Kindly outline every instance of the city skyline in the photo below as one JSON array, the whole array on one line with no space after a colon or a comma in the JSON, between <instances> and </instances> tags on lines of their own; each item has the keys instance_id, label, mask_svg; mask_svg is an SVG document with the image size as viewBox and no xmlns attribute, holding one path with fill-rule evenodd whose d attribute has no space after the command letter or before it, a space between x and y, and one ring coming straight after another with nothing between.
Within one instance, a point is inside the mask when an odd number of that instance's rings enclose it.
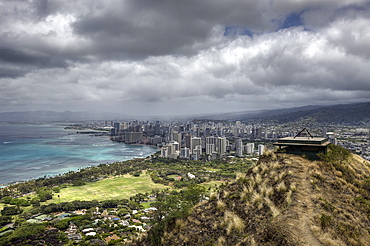
<instances>
[{"instance_id":1,"label":"city skyline","mask_svg":"<svg viewBox=\"0 0 370 246\"><path fill-rule=\"evenodd\" d=\"M37 110L74 111L98 110L133 115L181 115L295 107L309 105L330 105L370 101L370 69L370 2L358 0L326 1L216 1L158 1L154 2L139 0L120 1L116 0L93 3L89 1L68 2L62 1L10 1L0 0L0 112Z\"/></svg>"}]
</instances>

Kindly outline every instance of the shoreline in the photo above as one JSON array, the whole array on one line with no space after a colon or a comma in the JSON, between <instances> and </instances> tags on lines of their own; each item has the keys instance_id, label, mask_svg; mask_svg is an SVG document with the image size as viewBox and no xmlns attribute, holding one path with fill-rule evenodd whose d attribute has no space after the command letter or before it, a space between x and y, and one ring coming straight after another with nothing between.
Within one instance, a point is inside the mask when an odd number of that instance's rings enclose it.
<instances>
[{"instance_id":1,"label":"shoreline","mask_svg":"<svg viewBox=\"0 0 370 246\"><path fill-rule=\"evenodd\" d=\"M116 162L124 162L129 161L135 159L145 159L149 157L154 154L150 154L150 155L139 157L135 157L131 159L127 160L118 161L107 163L101 163L96 166L90 165L85 167L79 168L78 167L76 171L70 170L77 173L81 171L81 169L89 168L93 167L97 167L102 164L108 164L108 165L112 164ZM14 185L21 183L27 182L33 180L39 179L40 178L44 176L40 176L38 177L28 179L30 180L26 180L20 181L22 180L16 181L12 181L12 182L0 184L0 189L2 189L9 186ZM60 173L52 175L43 175L48 177L46 178L53 178L60 175L61 176L62 176L69 172L64 172L62 173Z\"/></svg>"},{"instance_id":2,"label":"shoreline","mask_svg":"<svg viewBox=\"0 0 370 246\"><path fill-rule=\"evenodd\" d=\"M148 144L130 144L113 140L106 135L92 135L92 137L101 137L96 139L87 136L91 134L81 134L81 131L71 129L67 130L64 122L57 125L53 124L32 124L32 127L37 126L36 130L33 128L28 128L28 125L21 125L21 134L19 134L17 125L12 128L15 134L10 133L7 138L5 136L4 141L11 137L17 140L12 144L6 145L7 147L3 149L4 153L4 162L2 162L2 174L0 180L0 189L13 185L44 177L53 177L67 173L70 171L78 171L79 169L97 166L101 164L108 164L125 161L137 158L147 158L159 151L159 147ZM17 145L17 141L22 138L27 139L27 144L35 151L25 152L19 158L23 158L18 161L19 149L22 148L24 143ZM70 139L70 134L83 136L82 141L87 144L83 145ZM43 151L49 151L49 146L59 151L55 154L52 148L50 153L38 155L38 149L47 148ZM138 152L134 150L129 153L123 150L125 145L129 150L141 146L148 146L149 148L143 147ZM104 147L92 147L94 143L108 145ZM83 129L88 132L94 131L97 129L88 128ZM113 147L109 147L110 143L114 143L118 143ZM49 131L50 127L54 127L58 127ZM21 135L25 132L29 134L25 136ZM86 146L86 158L84 158L85 154L85 146ZM64 141L64 144L60 144L59 141ZM69 155L59 154L65 152ZM53 160L58 157L60 160ZM50 132L54 135L49 136ZM55 139L56 144L52 143ZM82 147L75 148L77 145ZM41 138L43 142L39 142ZM112 154L108 153L112 150ZM27 158L27 162L23 161Z\"/></svg>"}]
</instances>

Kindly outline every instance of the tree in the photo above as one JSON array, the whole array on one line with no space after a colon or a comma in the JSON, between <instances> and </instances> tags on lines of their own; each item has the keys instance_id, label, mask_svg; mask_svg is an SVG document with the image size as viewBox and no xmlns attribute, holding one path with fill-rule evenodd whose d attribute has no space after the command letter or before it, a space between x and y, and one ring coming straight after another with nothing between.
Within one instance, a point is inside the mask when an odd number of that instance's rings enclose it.
<instances>
[{"instance_id":1,"label":"tree","mask_svg":"<svg viewBox=\"0 0 370 246\"><path fill-rule=\"evenodd\" d=\"M53 194L51 190L46 187L41 187L43 188L39 188L36 192L40 199L40 202L44 202L48 200L52 199Z\"/></svg>"},{"instance_id":2,"label":"tree","mask_svg":"<svg viewBox=\"0 0 370 246\"><path fill-rule=\"evenodd\" d=\"M2 198L1 201L1 202L6 204L10 204L13 199L14 198L8 197L10 196L6 196Z\"/></svg>"},{"instance_id":3,"label":"tree","mask_svg":"<svg viewBox=\"0 0 370 246\"><path fill-rule=\"evenodd\" d=\"M0 226L6 225L7 224L11 222L11 216L0 216Z\"/></svg>"},{"instance_id":4,"label":"tree","mask_svg":"<svg viewBox=\"0 0 370 246\"><path fill-rule=\"evenodd\" d=\"M72 182L73 186L81 186L85 184L85 181L83 179L79 178L77 179L76 179Z\"/></svg>"},{"instance_id":5,"label":"tree","mask_svg":"<svg viewBox=\"0 0 370 246\"><path fill-rule=\"evenodd\" d=\"M325 154L322 153L318 154L319 158L324 162L326 163L339 164L344 163L342 162L347 161L350 156L350 151L349 151L343 147L338 145L329 145L328 150L329 151Z\"/></svg>"},{"instance_id":6,"label":"tree","mask_svg":"<svg viewBox=\"0 0 370 246\"><path fill-rule=\"evenodd\" d=\"M4 207L2 211L1 210L1 214L6 216L7 215L14 215L19 214L23 212L24 211L17 206L7 206L9 207Z\"/></svg>"}]
</instances>

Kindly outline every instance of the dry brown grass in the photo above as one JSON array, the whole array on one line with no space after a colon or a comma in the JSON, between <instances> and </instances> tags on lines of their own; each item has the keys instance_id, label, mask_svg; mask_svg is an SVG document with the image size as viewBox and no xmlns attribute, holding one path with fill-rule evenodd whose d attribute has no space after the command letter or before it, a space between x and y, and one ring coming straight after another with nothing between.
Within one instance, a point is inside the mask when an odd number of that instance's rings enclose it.
<instances>
[{"instance_id":1,"label":"dry brown grass","mask_svg":"<svg viewBox=\"0 0 370 246\"><path fill-rule=\"evenodd\" d=\"M258 173L257 173L254 178L255 182L257 185L262 183L262 178L260 174Z\"/></svg>"},{"instance_id":2,"label":"dry brown grass","mask_svg":"<svg viewBox=\"0 0 370 246\"><path fill-rule=\"evenodd\" d=\"M223 200L220 199L217 201L217 205L216 206L218 210L223 211L226 209L226 204Z\"/></svg>"},{"instance_id":3,"label":"dry brown grass","mask_svg":"<svg viewBox=\"0 0 370 246\"><path fill-rule=\"evenodd\" d=\"M200 221L196 218L192 216L189 216L188 219L188 221L197 225L201 225L201 221Z\"/></svg>"},{"instance_id":4,"label":"dry brown grass","mask_svg":"<svg viewBox=\"0 0 370 246\"><path fill-rule=\"evenodd\" d=\"M251 193L248 187L244 185L243 184L243 188L240 196L241 200L245 201ZM252 191L253 193L253 188Z\"/></svg>"},{"instance_id":5,"label":"dry brown grass","mask_svg":"<svg viewBox=\"0 0 370 246\"><path fill-rule=\"evenodd\" d=\"M275 217L279 215L280 213L280 211L278 209L271 200L267 197L265 197L264 200L267 205L270 209L273 217Z\"/></svg>"},{"instance_id":6,"label":"dry brown grass","mask_svg":"<svg viewBox=\"0 0 370 246\"><path fill-rule=\"evenodd\" d=\"M216 246L224 246L226 244L226 240L225 237L221 236L222 237L219 237L215 245Z\"/></svg>"},{"instance_id":7,"label":"dry brown grass","mask_svg":"<svg viewBox=\"0 0 370 246\"><path fill-rule=\"evenodd\" d=\"M290 184L290 189L293 193L294 192L297 190L296 183L294 182Z\"/></svg>"},{"instance_id":8,"label":"dry brown grass","mask_svg":"<svg viewBox=\"0 0 370 246\"><path fill-rule=\"evenodd\" d=\"M292 202L292 197L291 199L292 194L292 190L289 190L286 194L286 196L285 201L287 205L290 205Z\"/></svg>"},{"instance_id":9,"label":"dry brown grass","mask_svg":"<svg viewBox=\"0 0 370 246\"><path fill-rule=\"evenodd\" d=\"M270 164L272 165L270 165L272 170L276 170L281 167L281 166L278 161L275 161Z\"/></svg>"},{"instance_id":10,"label":"dry brown grass","mask_svg":"<svg viewBox=\"0 0 370 246\"><path fill-rule=\"evenodd\" d=\"M256 174L259 172L259 166L255 165L252 167L252 171L255 175Z\"/></svg>"},{"instance_id":11,"label":"dry brown grass","mask_svg":"<svg viewBox=\"0 0 370 246\"><path fill-rule=\"evenodd\" d=\"M254 192L253 193L251 199L251 203L255 205L261 203L263 200L263 198L261 194L256 191Z\"/></svg>"},{"instance_id":12,"label":"dry brown grass","mask_svg":"<svg viewBox=\"0 0 370 246\"><path fill-rule=\"evenodd\" d=\"M343 242L343 241L338 238L336 238L334 239L331 234L332 233L326 232L322 234L321 234L318 239L325 245L330 246L347 246L347 244ZM355 245L358 243L354 244Z\"/></svg>"},{"instance_id":13,"label":"dry brown grass","mask_svg":"<svg viewBox=\"0 0 370 246\"><path fill-rule=\"evenodd\" d=\"M321 245L355 245L369 245L370 240L369 232L365 229L370 227L369 219L364 211L370 208L364 199L365 192L361 185L366 178L370 176L370 164L365 166L361 160L360 164L350 164L348 170L352 175L350 180L347 176L347 169L339 169L335 166L324 166L322 162L313 162L300 157L279 155L278 160L261 159L247 175L238 174L238 181L227 186L219 193L219 197L213 194L208 204L201 204L196 217L184 221L188 224L184 226L182 221L176 222L172 240L177 241L180 237L184 239L179 245L224 245L257 245L267 239L279 235L278 240L288 237L292 244L282 244L276 241L268 245ZM323 223L322 218L323 213L330 217L330 221ZM289 233L285 233L283 228L297 236L297 242ZM212 232L204 235L207 230ZM195 232L194 237L188 236ZM256 230L263 233L259 235ZM201 240L208 237L212 239ZM200 238L193 240L195 236ZM176 235L183 233L183 236ZM240 183L239 179L244 179Z\"/></svg>"},{"instance_id":14,"label":"dry brown grass","mask_svg":"<svg viewBox=\"0 0 370 246\"><path fill-rule=\"evenodd\" d=\"M185 220L183 219L176 219L175 224L175 231L177 231L177 232L181 230L181 228L183 228L186 224Z\"/></svg>"},{"instance_id":15,"label":"dry brown grass","mask_svg":"<svg viewBox=\"0 0 370 246\"><path fill-rule=\"evenodd\" d=\"M245 178L247 176L245 175L247 174L243 173L238 172L237 174L236 172L236 180Z\"/></svg>"},{"instance_id":16,"label":"dry brown grass","mask_svg":"<svg viewBox=\"0 0 370 246\"><path fill-rule=\"evenodd\" d=\"M287 191L287 188L284 181L281 181L281 182L277 184L276 189L278 192L283 192Z\"/></svg>"},{"instance_id":17,"label":"dry brown grass","mask_svg":"<svg viewBox=\"0 0 370 246\"><path fill-rule=\"evenodd\" d=\"M234 230L239 233L240 233L244 230L245 226L244 221L239 217L237 215L230 211L225 211L224 218L224 222L223 224L225 225L227 233L227 235L230 235Z\"/></svg>"},{"instance_id":18,"label":"dry brown grass","mask_svg":"<svg viewBox=\"0 0 370 246\"><path fill-rule=\"evenodd\" d=\"M229 196L230 192L228 190L224 190L223 193L223 198L227 198Z\"/></svg>"},{"instance_id":19,"label":"dry brown grass","mask_svg":"<svg viewBox=\"0 0 370 246\"><path fill-rule=\"evenodd\" d=\"M277 172L275 170L271 170L268 176L269 176L270 179L274 180L277 175Z\"/></svg>"}]
</instances>

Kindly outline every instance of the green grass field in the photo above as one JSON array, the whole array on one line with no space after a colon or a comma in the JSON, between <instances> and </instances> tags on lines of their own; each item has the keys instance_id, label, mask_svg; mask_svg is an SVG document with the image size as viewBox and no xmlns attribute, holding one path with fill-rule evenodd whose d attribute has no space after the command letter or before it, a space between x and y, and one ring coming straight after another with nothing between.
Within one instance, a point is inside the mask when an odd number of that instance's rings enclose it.
<instances>
[{"instance_id":1,"label":"green grass field","mask_svg":"<svg viewBox=\"0 0 370 246\"><path fill-rule=\"evenodd\" d=\"M174 188L172 187L154 183L148 174L144 173L137 177L135 177L128 174L126 175L109 178L95 182L88 183L82 186L69 186L60 190L60 193L55 193L52 199L42 203L41 204L59 203L59 199L58 194L60 197L60 202L68 202L76 200L96 200L100 201L112 199L127 199L136 194L150 192L155 188L159 189ZM212 190L225 181L212 181L201 184L208 189L210 186ZM2 210L5 205L6 204L0 203L0 211ZM32 208L31 206L27 207L22 207L26 211ZM32 198L36 195L27 195ZM149 207L149 203L144 205Z\"/></svg>"},{"instance_id":2,"label":"green grass field","mask_svg":"<svg viewBox=\"0 0 370 246\"><path fill-rule=\"evenodd\" d=\"M82 186L69 186L60 190L60 193L55 193L52 200L50 200L42 204L57 203L59 202L58 194L60 197L60 202L67 202L75 200L100 200L98 201L113 199L127 199L132 196L138 193L142 193L151 192L151 190L155 188L164 189L169 187L161 184L157 184L152 181L149 175L145 174L141 174L138 178L130 175L125 175L123 176L110 178L102 180L96 182L88 183Z\"/></svg>"},{"instance_id":3,"label":"green grass field","mask_svg":"<svg viewBox=\"0 0 370 246\"><path fill-rule=\"evenodd\" d=\"M221 185L223 183L225 183L225 181L211 181L204 183L200 184L200 185L205 187L206 189L211 188L211 191L214 191L216 188L217 187Z\"/></svg>"}]
</instances>

